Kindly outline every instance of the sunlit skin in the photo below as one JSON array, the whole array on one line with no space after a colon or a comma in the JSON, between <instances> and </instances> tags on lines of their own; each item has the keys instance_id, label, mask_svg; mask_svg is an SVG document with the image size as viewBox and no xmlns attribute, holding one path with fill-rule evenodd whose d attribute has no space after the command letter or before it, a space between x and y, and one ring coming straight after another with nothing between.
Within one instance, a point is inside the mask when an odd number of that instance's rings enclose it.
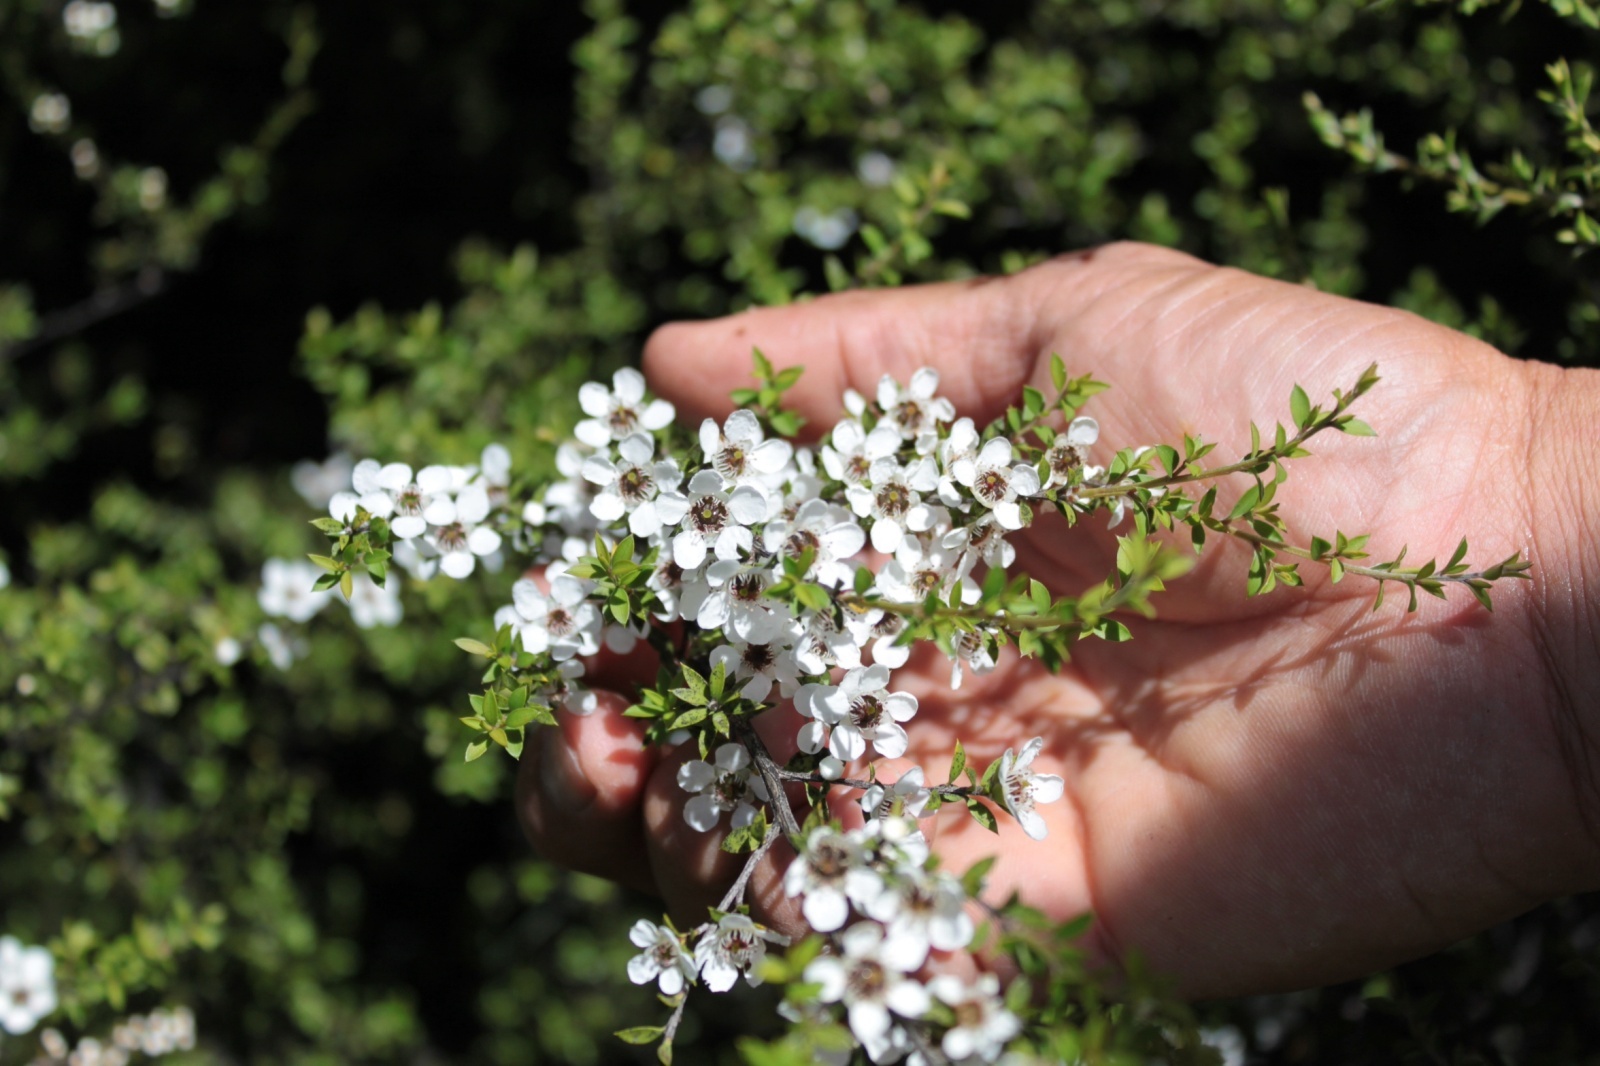
<instances>
[{"instance_id":1,"label":"sunlit skin","mask_svg":"<svg viewBox=\"0 0 1600 1066\"><path fill-rule=\"evenodd\" d=\"M1106 961L1133 950L1192 998L1322 985L1420 955L1556 896L1600 888L1600 851L1583 815L1600 813L1600 800L1582 774L1584 735L1600 736L1600 547L1600 470L1595 469L1600 373L1514 362L1475 340L1407 314L1259 278L1144 245L1116 245L1055 260L1010 278L851 294L659 330L646 347L645 374L686 425L729 411L726 390L746 379L753 345L781 366L807 367L790 400L817 430L834 424L846 386L869 395L883 372L905 381L921 365L941 371L940 391L983 426L1030 384L1048 390L1050 352L1113 386L1088 407L1102 431L1088 458L1103 464L1117 447L1179 441L1185 431L1219 443L1219 463L1248 447L1248 422L1287 421L1287 395L1299 382L1317 403L1376 361L1383 379L1354 412L1378 430L1377 439L1321 435L1278 494L1292 535L1371 532L1375 559L1446 557L1464 534L1483 564L1520 551L1534 563L1533 581L1499 585L1493 615L1460 593L1407 616L1403 591L1374 615L1372 583L1303 566L1307 587L1245 597L1243 546L1211 543L1195 570L1157 598L1158 620L1129 619L1135 640L1115 645L1086 641L1060 676L1012 656L952 693L947 659L919 653L892 683L920 700L907 757L882 767L887 780L914 761L941 782L957 736L980 766L1039 734L1046 743L1034 769L1066 777L1066 799L1041 809L1050 836L1036 843L1005 817L997 838L949 809L929 829L950 870L999 854L988 895L997 902L1013 889L1060 919L1094 911L1087 948ZM693 923L733 878L739 863L683 823L676 755L644 751L622 695L602 694L598 712L531 739L519 780L519 812L533 845L548 858L659 894L671 912ZM1053 516L1016 535L1017 566L1066 595L1106 577L1115 545L1102 514L1069 531ZM756 918L795 933L799 916L775 877L792 853L781 845L752 884ZM780 757L792 749L795 721L785 710L763 720ZM596 683L624 687L640 664L597 664Z\"/></svg>"}]
</instances>

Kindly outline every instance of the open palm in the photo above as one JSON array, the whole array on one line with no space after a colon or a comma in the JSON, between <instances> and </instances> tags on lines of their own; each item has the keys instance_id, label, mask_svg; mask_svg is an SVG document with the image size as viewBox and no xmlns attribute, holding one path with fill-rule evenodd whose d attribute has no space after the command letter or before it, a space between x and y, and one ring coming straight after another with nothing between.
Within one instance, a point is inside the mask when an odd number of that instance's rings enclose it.
<instances>
[{"instance_id":1,"label":"open palm","mask_svg":"<svg viewBox=\"0 0 1600 1066\"><path fill-rule=\"evenodd\" d=\"M1537 606L1524 590L1505 589L1501 613L1489 617L1465 597L1406 616L1401 603L1372 614L1370 582L1332 583L1308 564L1306 587L1246 598L1244 546L1211 543L1195 570L1157 598L1158 619L1133 619L1130 644L1083 643L1059 676L1008 655L996 670L951 691L948 662L927 649L894 678L922 701L905 760L940 775L958 736L980 765L1036 735L1046 740L1038 768L1066 778L1066 801L1043 810L1050 836L1036 844L1006 819L997 839L952 807L929 830L950 869L999 854L990 892L999 900L1013 889L1058 918L1094 911L1090 949L1111 960L1133 949L1195 996L1325 983L1425 952L1572 887L1578 859L1559 860L1528 826L1569 833L1573 804L1542 686L1549 683L1536 649ZM1537 547L1523 466L1535 428L1536 376L1475 341L1410 315L1279 284L1143 245L1119 245L1054 261L1012 278L850 295L658 331L645 354L650 383L690 422L727 410L726 392L744 380L751 347L808 371L789 398L819 428L838 419L840 391L932 365L942 373L941 391L982 425L1030 385L1047 387L1050 353L1114 386L1091 403L1105 449L1178 441L1185 432L1219 443L1218 457L1244 450L1250 422L1282 421L1294 383L1318 399L1377 361L1384 379L1358 412L1380 432L1378 441L1320 436L1277 497L1295 537L1372 531L1374 553L1447 554L1464 532L1485 561ZM712 901L736 865L683 823L674 765L643 752L616 699L593 718L563 722L564 741L537 744L522 779L522 812L534 843L553 858L655 890L687 912ZM1073 529L1051 515L1017 537L1017 567L1067 595L1105 578L1114 558L1114 535L1097 516ZM754 882L755 898L777 925L797 921L771 870ZM773 714L770 742L792 751L793 722Z\"/></svg>"}]
</instances>

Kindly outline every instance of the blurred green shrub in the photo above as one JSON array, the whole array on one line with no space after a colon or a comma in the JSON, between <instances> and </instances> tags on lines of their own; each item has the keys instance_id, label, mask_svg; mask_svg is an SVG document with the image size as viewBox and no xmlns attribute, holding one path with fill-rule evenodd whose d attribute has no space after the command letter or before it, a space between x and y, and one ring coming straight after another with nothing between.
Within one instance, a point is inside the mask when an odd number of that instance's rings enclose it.
<instances>
[{"instance_id":1,"label":"blurred green shrub","mask_svg":"<svg viewBox=\"0 0 1600 1066\"><path fill-rule=\"evenodd\" d=\"M538 478L572 422L574 383L631 360L652 324L839 288L1014 270L1057 251L1124 236L1159 242L1262 273L1410 308L1521 354L1593 365L1599 358L1594 258L1600 150L1588 116L1595 9L1581 2L1362 4L1349 0L1071 0L914 6L882 0L701 0L629 10L618 0L589 0L585 26L515 5L154 2L79 6L47 0L0 3L0 700L0 933L52 946L68 1032L102 1035L126 1012L185 1003L199 1015L197 1062L600 1062L638 1058L608 1034L648 1013L649 995L620 980L639 899L528 857L510 815L507 761L464 762L456 718L471 670L449 643L503 598L509 575L406 585L399 627L362 629L342 608L269 631L256 593L263 562L316 549L287 462L333 449L420 461L472 461L491 440L510 446L517 479ZM1203 1007L1208 1040L1229 1061L1577 1062L1600 1045L1600 915L1591 899L1546 908L1429 960L1350 986ZM1194 1049L1176 1014L1163 1036L1132 1010L1089 1008L1082 1021L1089 1061L1146 1062L1150 1039ZM689 1018L678 1044L691 1054L734 1060L739 1008ZM436 245L433 216L460 221L453 281L395 251ZM32 1036L0 1042L0 1063L29 1061ZM548 64L526 77L534 45ZM361 229L367 199L385 206Z\"/></svg>"}]
</instances>

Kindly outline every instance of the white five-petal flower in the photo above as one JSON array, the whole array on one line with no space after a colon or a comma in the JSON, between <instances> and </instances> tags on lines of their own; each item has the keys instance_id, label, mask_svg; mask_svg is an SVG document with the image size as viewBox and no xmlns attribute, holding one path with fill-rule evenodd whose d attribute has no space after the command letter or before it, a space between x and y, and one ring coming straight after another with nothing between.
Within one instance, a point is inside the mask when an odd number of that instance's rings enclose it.
<instances>
[{"instance_id":1,"label":"white five-petal flower","mask_svg":"<svg viewBox=\"0 0 1600 1066\"><path fill-rule=\"evenodd\" d=\"M727 493L720 474L712 470L700 470L689 482L689 506L680 530L672 539L674 559L686 570L698 567L711 550L722 560L737 560L741 551L748 552L753 548L753 535L748 527L766 518L767 500L762 490L752 485L742 485Z\"/></svg>"},{"instance_id":2,"label":"white five-petal flower","mask_svg":"<svg viewBox=\"0 0 1600 1066\"><path fill-rule=\"evenodd\" d=\"M870 535L872 546L880 552L893 553L899 546L907 531L922 531L931 527L936 518L930 509L921 503L921 494L938 488L938 470L931 457L925 456L903 467L888 458L875 461L869 473L869 484L853 484L846 489L846 496L856 516L873 518Z\"/></svg>"},{"instance_id":3,"label":"white five-petal flower","mask_svg":"<svg viewBox=\"0 0 1600 1066\"><path fill-rule=\"evenodd\" d=\"M1014 815L1026 834L1036 840L1044 839L1048 832L1043 819L1035 809L1038 804L1054 802L1060 799L1064 792L1064 782L1061 776L1035 773L1031 768L1033 762L1043 748L1043 737L1036 737L1026 744L1019 756L1010 748L1002 755L998 776L1006 807Z\"/></svg>"},{"instance_id":4,"label":"white five-petal flower","mask_svg":"<svg viewBox=\"0 0 1600 1066\"><path fill-rule=\"evenodd\" d=\"M646 984L655 980L661 993L668 996L677 995L696 974L695 962L682 945L677 935L670 929L641 918L630 930L629 938L632 943L643 950L629 961L627 969L630 980L636 984Z\"/></svg>"},{"instance_id":5,"label":"white five-petal flower","mask_svg":"<svg viewBox=\"0 0 1600 1066\"><path fill-rule=\"evenodd\" d=\"M637 369L623 367L614 373L612 390L597 382L587 382L579 388L579 402L584 413L591 416L575 425L574 433L580 441L594 448L602 448L614 441L620 441L640 430L650 432L664 428L672 422L675 413L672 404L658 398L645 403L645 379Z\"/></svg>"},{"instance_id":6,"label":"white five-petal flower","mask_svg":"<svg viewBox=\"0 0 1600 1066\"><path fill-rule=\"evenodd\" d=\"M53 957L45 947L26 947L13 936L0 937L0 1029L14 1036L28 1033L45 1017L55 1011L57 1004Z\"/></svg>"},{"instance_id":7,"label":"white five-petal flower","mask_svg":"<svg viewBox=\"0 0 1600 1066\"><path fill-rule=\"evenodd\" d=\"M269 616L286 618L297 623L305 622L322 610L331 600L332 590L314 590L314 585L324 572L309 561L273 558L266 561L262 568L262 583L258 593L258 602L263 612Z\"/></svg>"},{"instance_id":8,"label":"white five-petal flower","mask_svg":"<svg viewBox=\"0 0 1600 1066\"><path fill-rule=\"evenodd\" d=\"M524 578L513 584L513 608L497 612L495 625L510 624L514 633L520 637L526 651L533 654L548 652L558 662L580 655L594 655L600 648L601 619L594 605L586 601L587 591L583 582L567 574L546 572L550 587L548 595L531 579Z\"/></svg>"},{"instance_id":9,"label":"white five-petal flower","mask_svg":"<svg viewBox=\"0 0 1600 1066\"><path fill-rule=\"evenodd\" d=\"M866 865L864 849L857 835L844 833L829 826L818 826L805 837L798 858L785 870L784 889L788 897L802 897L802 912L809 926L821 932L832 932L844 926L852 904L860 908L867 906L885 889L881 874Z\"/></svg>"},{"instance_id":10,"label":"white five-petal flower","mask_svg":"<svg viewBox=\"0 0 1600 1066\"><path fill-rule=\"evenodd\" d=\"M717 747L712 764L701 760L690 760L679 767L677 781L682 790L695 794L684 806L685 821L698 832L708 832L716 827L724 810L732 812L731 826L736 830L753 822L757 811L753 801L767 802L769 798L764 781L753 773L753 764L748 751L740 743L727 743Z\"/></svg>"},{"instance_id":11,"label":"white five-petal flower","mask_svg":"<svg viewBox=\"0 0 1600 1066\"><path fill-rule=\"evenodd\" d=\"M630 532L636 537L647 538L681 521L688 509L688 500L677 489L683 477L676 463L670 459L654 461L655 442L649 435L640 433L623 438L618 447L620 459L615 462L603 455L594 455L583 461L583 477L601 488L589 505L590 513L605 523L613 523L626 516Z\"/></svg>"},{"instance_id":12,"label":"white five-petal flower","mask_svg":"<svg viewBox=\"0 0 1600 1066\"><path fill-rule=\"evenodd\" d=\"M894 1014L910 1021L924 1016L930 1004L925 987L908 975L909 969L885 954L883 928L875 921L863 921L851 926L840 937L841 954L815 958L804 971L804 980L821 986L819 997L824 1003L842 1003L846 1008L849 1027L875 1062L890 1049Z\"/></svg>"},{"instance_id":13,"label":"white five-petal flower","mask_svg":"<svg viewBox=\"0 0 1600 1066\"><path fill-rule=\"evenodd\" d=\"M714 419L705 419L700 426L699 442L707 464L724 478L730 488L746 485L763 487L766 479L782 470L791 459L793 446L781 439L765 440L759 421L751 411L739 410L731 414L720 429Z\"/></svg>"},{"instance_id":14,"label":"white five-petal flower","mask_svg":"<svg viewBox=\"0 0 1600 1066\"><path fill-rule=\"evenodd\" d=\"M730 913L722 916L714 927L705 932L695 946L695 961L699 965L701 978L707 988L714 992L728 991L742 972L751 986L763 983L757 968L764 957L767 943L787 945L788 939L756 923L745 914Z\"/></svg>"},{"instance_id":15,"label":"white five-petal flower","mask_svg":"<svg viewBox=\"0 0 1600 1066\"><path fill-rule=\"evenodd\" d=\"M827 745L831 754L846 762L862 757L869 741L880 756L894 758L904 754L910 739L901 723L911 719L919 708L916 697L907 693L890 693L887 688L891 673L887 666L877 664L848 670L838 686L819 686L809 706L817 720L832 728Z\"/></svg>"},{"instance_id":16,"label":"white five-petal flower","mask_svg":"<svg viewBox=\"0 0 1600 1066\"><path fill-rule=\"evenodd\" d=\"M998 437L986 443L974 460L958 459L952 466L956 479L969 488L974 498L985 507L993 511L996 520L1006 529L1014 530L1022 528L1022 518L1018 498L1038 495L1040 487L1037 471L1026 463L1013 463L1012 445L1008 439Z\"/></svg>"}]
</instances>

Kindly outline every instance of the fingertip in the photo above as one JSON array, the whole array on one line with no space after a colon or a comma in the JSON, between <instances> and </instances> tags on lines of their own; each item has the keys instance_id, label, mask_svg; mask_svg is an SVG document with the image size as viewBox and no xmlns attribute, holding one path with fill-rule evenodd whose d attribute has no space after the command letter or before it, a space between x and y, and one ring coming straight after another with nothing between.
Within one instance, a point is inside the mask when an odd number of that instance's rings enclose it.
<instances>
[{"instance_id":1,"label":"fingertip","mask_svg":"<svg viewBox=\"0 0 1600 1066\"><path fill-rule=\"evenodd\" d=\"M644 745L642 724L622 716L628 702L618 693L599 691L595 712L583 717L559 711L557 725L532 732L523 752L517 779L518 814L527 839L536 852L550 861L648 891L655 889L643 859L643 828L640 818L644 789L658 760L654 752Z\"/></svg>"}]
</instances>

